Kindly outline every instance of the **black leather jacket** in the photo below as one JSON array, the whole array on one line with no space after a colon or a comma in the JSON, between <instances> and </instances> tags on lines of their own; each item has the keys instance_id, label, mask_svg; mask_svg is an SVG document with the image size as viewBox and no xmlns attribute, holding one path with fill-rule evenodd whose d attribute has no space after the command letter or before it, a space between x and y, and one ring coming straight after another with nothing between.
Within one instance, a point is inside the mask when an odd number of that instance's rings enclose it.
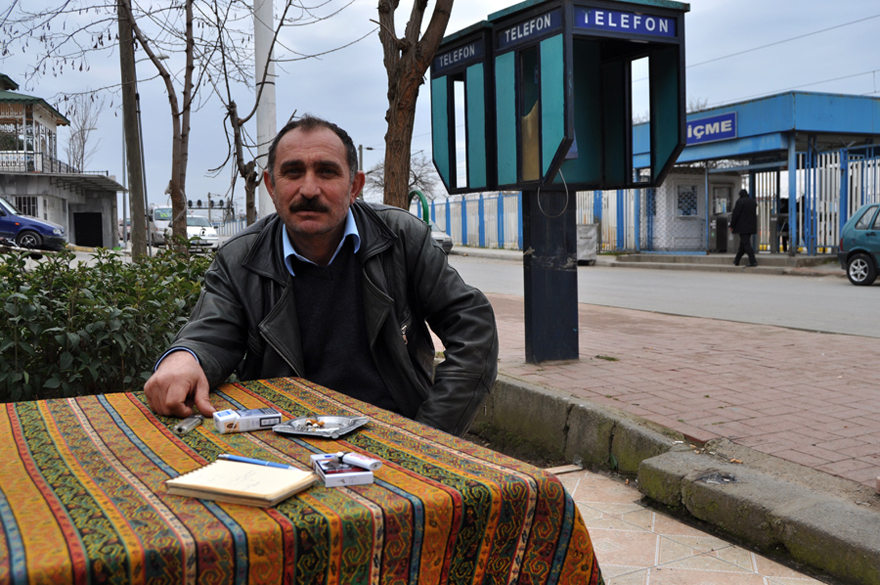
<instances>
[{"instance_id":1,"label":"black leather jacket","mask_svg":"<svg viewBox=\"0 0 880 585\"><path fill-rule=\"evenodd\" d=\"M465 432L493 384L497 373L498 343L493 309L482 293L464 283L456 271L448 265L446 255L431 237L429 227L406 210L357 202L351 207L362 241L357 257L363 267L363 294L367 332L372 355L387 388L405 416L459 436ZM283 222L273 213L224 243L206 274L203 290L191 317L172 343L172 347L184 347L196 353L212 388L221 383L236 369L242 380L292 376L302 377L303 367L298 324L289 273L283 263L280 240ZM445 358L432 375L435 352L426 321L445 345Z\"/></svg>"}]
</instances>

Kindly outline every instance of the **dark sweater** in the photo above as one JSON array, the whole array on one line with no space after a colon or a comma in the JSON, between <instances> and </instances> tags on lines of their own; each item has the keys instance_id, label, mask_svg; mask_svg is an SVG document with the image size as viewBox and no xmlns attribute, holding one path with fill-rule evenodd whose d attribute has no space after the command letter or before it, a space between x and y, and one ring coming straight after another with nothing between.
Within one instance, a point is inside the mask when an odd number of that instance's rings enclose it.
<instances>
[{"instance_id":1,"label":"dark sweater","mask_svg":"<svg viewBox=\"0 0 880 585\"><path fill-rule=\"evenodd\" d=\"M325 268L293 259L293 286L305 368L305 376L308 380L393 412L400 411L387 390L371 355L366 332L362 293L362 269L353 251L353 246L349 238L333 262Z\"/></svg>"}]
</instances>

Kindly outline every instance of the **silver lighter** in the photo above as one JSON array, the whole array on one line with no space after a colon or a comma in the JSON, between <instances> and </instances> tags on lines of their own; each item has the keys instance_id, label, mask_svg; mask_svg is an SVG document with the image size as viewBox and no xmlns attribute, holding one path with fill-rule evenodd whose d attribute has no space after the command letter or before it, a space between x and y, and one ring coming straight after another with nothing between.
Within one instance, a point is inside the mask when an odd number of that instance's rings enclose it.
<instances>
[{"instance_id":1,"label":"silver lighter","mask_svg":"<svg viewBox=\"0 0 880 585\"><path fill-rule=\"evenodd\" d=\"M203 422L203 416L199 414L196 414L185 419L176 424L172 429L173 433L179 436L184 435L198 427Z\"/></svg>"}]
</instances>

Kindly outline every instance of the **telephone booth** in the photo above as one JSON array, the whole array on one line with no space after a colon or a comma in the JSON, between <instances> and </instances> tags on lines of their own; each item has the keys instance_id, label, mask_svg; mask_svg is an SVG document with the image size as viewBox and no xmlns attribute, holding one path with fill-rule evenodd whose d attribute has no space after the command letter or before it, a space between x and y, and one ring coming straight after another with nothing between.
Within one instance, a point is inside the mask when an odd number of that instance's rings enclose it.
<instances>
[{"instance_id":1,"label":"telephone booth","mask_svg":"<svg viewBox=\"0 0 880 585\"><path fill-rule=\"evenodd\" d=\"M450 194L495 190L522 190L526 311L526 357L529 362L577 358L577 308L575 191L652 187L661 183L685 145L684 15L689 5L668 0L633 0L626 2L594 0L529 0L489 15L488 19L444 39L431 68L432 123L435 165ZM633 163L633 63L647 58L648 80L650 163L647 171L638 172ZM464 126L465 137L458 136L455 129Z\"/></svg>"}]
</instances>

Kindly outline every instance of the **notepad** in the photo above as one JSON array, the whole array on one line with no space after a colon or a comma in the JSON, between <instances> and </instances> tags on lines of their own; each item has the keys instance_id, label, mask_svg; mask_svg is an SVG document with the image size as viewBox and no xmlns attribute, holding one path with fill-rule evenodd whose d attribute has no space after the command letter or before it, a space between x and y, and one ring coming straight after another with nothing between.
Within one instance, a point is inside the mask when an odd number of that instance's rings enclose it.
<instances>
[{"instance_id":1,"label":"notepad","mask_svg":"<svg viewBox=\"0 0 880 585\"><path fill-rule=\"evenodd\" d=\"M170 494L261 507L270 507L291 496L309 487L318 479L314 472L295 469L283 469L219 459L200 468L166 481L166 489Z\"/></svg>"}]
</instances>

